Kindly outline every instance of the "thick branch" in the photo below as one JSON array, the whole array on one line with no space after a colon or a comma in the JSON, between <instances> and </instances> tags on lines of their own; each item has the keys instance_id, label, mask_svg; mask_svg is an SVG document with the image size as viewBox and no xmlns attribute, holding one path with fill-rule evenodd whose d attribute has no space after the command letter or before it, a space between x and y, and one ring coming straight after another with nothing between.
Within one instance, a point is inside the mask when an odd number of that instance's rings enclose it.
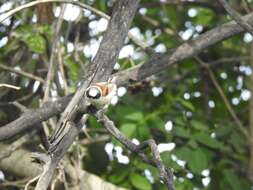
<instances>
[{"instance_id":1,"label":"thick branch","mask_svg":"<svg viewBox=\"0 0 253 190\"><path fill-rule=\"evenodd\" d=\"M53 102L46 102L41 108L35 109L31 109L23 114L17 119L10 123L2 127L0 127L0 140L5 140L10 138L28 129L32 130L31 129L36 127L36 124L46 120L53 116L54 116L62 112L70 100L72 96L67 96L63 98L62 98L57 101Z\"/></svg>"},{"instance_id":2,"label":"thick branch","mask_svg":"<svg viewBox=\"0 0 253 190\"><path fill-rule=\"evenodd\" d=\"M36 190L42 190L47 189L48 186L52 177L52 174L55 168L66 152L69 146L71 145L81 128L82 127L74 127L75 123L78 118L76 118L80 103L83 104L83 96L87 88L92 82L97 81L107 81L112 71L113 67L116 62L120 50L123 45L129 29L130 24L135 14L138 4L138 0L120 0L116 1L114 6L112 16L108 25L108 28L105 33L102 41L93 63L88 71L88 75L83 82L81 86L76 93L66 108L63 114L56 130L51 139L51 145L49 150L51 158L50 162L45 165L44 171L41 176L37 185L36 186Z\"/></svg>"},{"instance_id":3,"label":"thick branch","mask_svg":"<svg viewBox=\"0 0 253 190\"><path fill-rule=\"evenodd\" d=\"M26 178L30 179L34 177L39 175L41 173L41 169L39 164L35 163L31 158L31 153L28 151L23 149L19 149L14 152L13 152L7 157L3 159L0 159L0 169L5 172L10 173L21 178ZM72 179L70 180L75 182L71 188L69 189L72 190L93 190L97 189L97 190L101 189L108 190L126 190L124 189L116 186L112 184L107 182L95 175L87 172L83 170L79 170L78 176L76 173L76 169L73 166L68 163L64 162L65 168L67 175ZM1 151L9 150L9 145L0 144L0 147Z\"/></svg>"},{"instance_id":4,"label":"thick branch","mask_svg":"<svg viewBox=\"0 0 253 190\"><path fill-rule=\"evenodd\" d=\"M201 35L193 40L189 42L184 43L169 53L161 55L152 59L146 63L138 65L126 70L117 73L113 75L116 79L117 85L126 85L134 81L138 82L152 75L162 71L166 68L185 59L193 56L213 45L228 38L243 32L243 28L239 26L233 21L220 26L215 28ZM14 136L19 133L31 127L34 127L34 124L39 122L44 121L57 114L61 113L65 108L67 104L71 97L65 97L57 101L48 103L40 108L33 110L28 114L24 114L16 120L4 126L0 127L0 141ZM242 17L244 21L251 23L253 22L253 13L249 14L249 15Z\"/></svg>"},{"instance_id":5,"label":"thick branch","mask_svg":"<svg viewBox=\"0 0 253 190\"><path fill-rule=\"evenodd\" d=\"M178 47L172 50L168 53L153 57L147 62L143 64L140 64L124 71L119 72L115 74L116 78L116 82L119 84L128 84L129 82L140 81L152 75L162 71L166 68L187 58L193 57L202 51L211 46L226 39L238 34L245 30L237 24L237 23L233 21L220 26L215 28L197 37L190 41L184 43ZM245 21L249 23L253 23L253 15L252 13L248 15L241 18Z\"/></svg>"}]
</instances>

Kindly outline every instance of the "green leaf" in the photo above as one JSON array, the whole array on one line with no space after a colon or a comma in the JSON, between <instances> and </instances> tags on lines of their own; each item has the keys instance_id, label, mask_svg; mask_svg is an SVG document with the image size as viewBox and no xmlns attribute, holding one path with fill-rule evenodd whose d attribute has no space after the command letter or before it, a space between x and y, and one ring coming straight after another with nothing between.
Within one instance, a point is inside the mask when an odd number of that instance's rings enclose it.
<instances>
[{"instance_id":1,"label":"green leaf","mask_svg":"<svg viewBox=\"0 0 253 190\"><path fill-rule=\"evenodd\" d=\"M25 25L22 25L16 29L15 36L23 38L23 39L28 36L33 34L33 25L23 24Z\"/></svg>"},{"instance_id":2,"label":"green leaf","mask_svg":"<svg viewBox=\"0 0 253 190\"><path fill-rule=\"evenodd\" d=\"M30 50L35 52L37 53L41 53L45 52L46 48L46 42L44 38L42 36L38 35L32 35L28 37L25 41L25 42L28 46Z\"/></svg>"},{"instance_id":3,"label":"green leaf","mask_svg":"<svg viewBox=\"0 0 253 190\"><path fill-rule=\"evenodd\" d=\"M127 124L123 124L120 128L120 131L124 134L129 138L133 138L135 136L136 130L136 125L131 123L125 123Z\"/></svg>"},{"instance_id":4,"label":"green leaf","mask_svg":"<svg viewBox=\"0 0 253 190\"><path fill-rule=\"evenodd\" d=\"M184 147L176 149L175 154L180 160L182 160L189 161L190 159L190 155L192 154L192 150L190 148L186 147Z\"/></svg>"},{"instance_id":5,"label":"green leaf","mask_svg":"<svg viewBox=\"0 0 253 190\"><path fill-rule=\"evenodd\" d=\"M203 123L199 121L195 120L193 120L192 119L191 124L194 129L203 131L207 129L207 126Z\"/></svg>"},{"instance_id":6,"label":"green leaf","mask_svg":"<svg viewBox=\"0 0 253 190\"><path fill-rule=\"evenodd\" d=\"M210 25L210 23L212 20L214 16L213 12L211 10L203 8L199 8L198 10L198 14L197 17L194 18L193 20L194 20L196 24L205 25Z\"/></svg>"},{"instance_id":7,"label":"green leaf","mask_svg":"<svg viewBox=\"0 0 253 190\"><path fill-rule=\"evenodd\" d=\"M191 102L183 100L184 99L179 99L179 100L182 105L183 106L187 109L189 109L191 111L195 111L195 108Z\"/></svg>"},{"instance_id":8,"label":"green leaf","mask_svg":"<svg viewBox=\"0 0 253 190\"><path fill-rule=\"evenodd\" d=\"M132 185L136 188L140 190L151 190L152 188L152 187L149 181L143 176L136 173L131 173L130 176L130 181Z\"/></svg>"},{"instance_id":9,"label":"green leaf","mask_svg":"<svg viewBox=\"0 0 253 190\"><path fill-rule=\"evenodd\" d=\"M207 156L204 152L199 149L194 151L193 151L191 155L189 155L190 157L188 158L189 162L188 164L190 169L191 169L191 171L197 174L201 174L202 171L208 167L208 160Z\"/></svg>"},{"instance_id":10,"label":"green leaf","mask_svg":"<svg viewBox=\"0 0 253 190\"><path fill-rule=\"evenodd\" d=\"M70 78L72 82L76 83L79 82L79 74L80 70L79 65L70 58L66 60L65 63L66 64L68 68L67 71Z\"/></svg>"},{"instance_id":11,"label":"green leaf","mask_svg":"<svg viewBox=\"0 0 253 190\"><path fill-rule=\"evenodd\" d=\"M224 126L219 126L215 131L216 136L218 137L222 137L227 135L231 133L234 129L234 127L230 125L226 125Z\"/></svg>"},{"instance_id":12,"label":"green leaf","mask_svg":"<svg viewBox=\"0 0 253 190\"><path fill-rule=\"evenodd\" d=\"M245 150L246 142L242 135L237 132L238 131L234 131L231 136L229 140L230 143L232 144L236 151L241 153L245 153L246 149Z\"/></svg>"},{"instance_id":13,"label":"green leaf","mask_svg":"<svg viewBox=\"0 0 253 190\"><path fill-rule=\"evenodd\" d=\"M138 122L143 121L144 117L142 113L140 112L133 112L135 113L130 113L126 115L125 116L126 119L133 121L137 121Z\"/></svg>"},{"instance_id":14,"label":"green leaf","mask_svg":"<svg viewBox=\"0 0 253 190\"><path fill-rule=\"evenodd\" d=\"M117 184L121 182L127 177L129 176L129 169L131 168L127 168L123 167L125 168L121 168L116 171L113 175L109 176L109 180L114 183Z\"/></svg>"},{"instance_id":15,"label":"green leaf","mask_svg":"<svg viewBox=\"0 0 253 190\"><path fill-rule=\"evenodd\" d=\"M174 127L173 132L174 135L177 136L185 138L189 138L190 137L190 133L189 129L187 129L184 127Z\"/></svg>"},{"instance_id":16,"label":"green leaf","mask_svg":"<svg viewBox=\"0 0 253 190\"><path fill-rule=\"evenodd\" d=\"M200 143L205 145L211 148L217 149L221 149L224 148L224 145L218 141L214 138L211 138L210 135L206 134L207 133L199 132L201 133L197 133L193 135L193 138Z\"/></svg>"},{"instance_id":17,"label":"green leaf","mask_svg":"<svg viewBox=\"0 0 253 190\"><path fill-rule=\"evenodd\" d=\"M240 190L242 189L241 186L239 179L239 177L234 174L236 173L232 170L224 170L223 172L225 179L230 185L230 187L234 190Z\"/></svg>"}]
</instances>

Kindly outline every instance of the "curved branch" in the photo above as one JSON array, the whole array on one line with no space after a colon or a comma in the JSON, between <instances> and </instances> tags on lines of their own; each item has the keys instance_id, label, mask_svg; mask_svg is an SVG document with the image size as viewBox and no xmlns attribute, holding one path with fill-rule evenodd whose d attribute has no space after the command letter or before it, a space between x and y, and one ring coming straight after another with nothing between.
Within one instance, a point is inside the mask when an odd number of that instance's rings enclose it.
<instances>
[{"instance_id":1,"label":"curved branch","mask_svg":"<svg viewBox=\"0 0 253 190\"><path fill-rule=\"evenodd\" d=\"M100 11L90 6L83 3L77 2L79 1L69 0L36 0L38 1L33 1L20 6L0 15L0 23L2 22L9 17L24 9L34 6L38 4L52 2L56 2L67 3L79 6L79 7L90 10L95 13L103 17L108 17L107 15Z\"/></svg>"},{"instance_id":2,"label":"curved branch","mask_svg":"<svg viewBox=\"0 0 253 190\"><path fill-rule=\"evenodd\" d=\"M95 111L94 115L100 123L102 123L103 127L113 136L127 148L131 151L135 153L145 162L152 165L158 169L160 173L160 176L163 181L166 185L169 190L175 190L174 186L173 185L173 173L170 169L166 168L165 167L162 161L156 144L154 140L149 140L145 141L139 145L136 145L123 134L122 134L111 120L105 115L104 115L103 111ZM143 149L149 146L151 149L151 151L153 155L154 156L150 159L143 153Z\"/></svg>"}]
</instances>

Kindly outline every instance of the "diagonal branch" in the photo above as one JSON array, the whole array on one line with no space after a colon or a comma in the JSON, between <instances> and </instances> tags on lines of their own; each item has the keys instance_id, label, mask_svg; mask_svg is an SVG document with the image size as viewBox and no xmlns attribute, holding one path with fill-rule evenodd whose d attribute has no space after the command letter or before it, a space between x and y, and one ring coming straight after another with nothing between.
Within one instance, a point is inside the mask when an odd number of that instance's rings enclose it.
<instances>
[{"instance_id":1,"label":"diagonal branch","mask_svg":"<svg viewBox=\"0 0 253 190\"><path fill-rule=\"evenodd\" d=\"M253 35L253 26L243 19L239 13L232 8L226 0L218 0L220 3L232 18L234 20L239 24L237 25L239 25L252 35Z\"/></svg>"},{"instance_id":2,"label":"diagonal branch","mask_svg":"<svg viewBox=\"0 0 253 190\"><path fill-rule=\"evenodd\" d=\"M43 3L56 2L64 3L68 3L79 6L79 7L90 10L95 13L99 15L103 15L104 13L90 6L80 2L72 0L37 0L19 6L7 12L0 15L0 23L4 21L6 19L20 11L27 8L32 7L39 4Z\"/></svg>"},{"instance_id":3,"label":"diagonal branch","mask_svg":"<svg viewBox=\"0 0 253 190\"><path fill-rule=\"evenodd\" d=\"M115 77L117 85L128 85L133 82L137 82L143 80L148 77L162 71L167 68L187 58L192 57L200 52L217 43L240 33L244 31L238 24L232 21L217 27L209 31L208 31L192 40L184 43L169 53L163 54L157 57L153 57L146 63L137 65L131 68L114 74L113 77ZM71 96L66 96L56 101L48 103L40 108L33 110L28 114L23 114L17 119L1 127L0 128L0 141L7 139L14 136L19 133L30 128L36 127L34 124L39 122L44 121L62 112L71 98ZM253 14L251 13L246 16L242 17L243 20L252 23L253 21Z\"/></svg>"},{"instance_id":4,"label":"diagonal branch","mask_svg":"<svg viewBox=\"0 0 253 190\"><path fill-rule=\"evenodd\" d=\"M235 122L237 124L238 128L244 136L248 139L249 137L248 131L246 130L241 121L237 115L235 111L231 105L228 98L223 90L221 86L217 80L212 70L208 64L202 61L199 57L195 57L196 61L198 61L201 65L202 66L206 69L211 80L214 86L218 92L226 107L229 113Z\"/></svg>"},{"instance_id":5,"label":"diagonal branch","mask_svg":"<svg viewBox=\"0 0 253 190\"><path fill-rule=\"evenodd\" d=\"M178 47L170 51L166 54L162 54L158 56L151 57L151 59L145 63L137 65L129 69L119 72L115 74L116 78L116 82L120 84L128 84L129 82L140 81L150 76L162 71L166 68L176 63L180 63L184 59L192 57L198 54L207 48L217 43L225 40L244 31L244 28L240 27L236 22L232 21L215 28L208 31L190 41L185 42ZM253 23L253 13L243 17L242 18L244 21L249 23Z\"/></svg>"},{"instance_id":6,"label":"diagonal branch","mask_svg":"<svg viewBox=\"0 0 253 190\"><path fill-rule=\"evenodd\" d=\"M24 71L15 69L5 65L4 66L1 62L0 66L0 70L1 69L14 73L15 73L22 76L29 78L33 80L36 80L42 83L45 83L44 79L43 79L39 77Z\"/></svg>"},{"instance_id":7,"label":"diagonal branch","mask_svg":"<svg viewBox=\"0 0 253 190\"><path fill-rule=\"evenodd\" d=\"M127 148L131 151L135 153L145 162L152 165L158 169L160 173L160 176L163 181L166 185L169 190L175 190L174 186L173 185L173 173L170 169L166 168L165 167L160 157L160 153L159 152L156 144L154 140L149 140L145 141L139 145L136 145L118 130L115 125L113 121L111 121L101 110L95 112L94 115L100 123L102 123L103 127L113 136L119 141ZM149 146L151 149L151 151L153 155L152 159L147 158L147 156L143 153L143 149Z\"/></svg>"},{"instance_id":8,"label":"diagonal branch","mask_svg":"<svg viewBox=\"0 0 253 190\"><path fill-rule=\"evenodd\" d=\"M50 161L45 164L44 170L36 186L36 190L43 190L47 189L53 175L55 169L59 162L62 158L66 152L68 148L72 143L75 139L79 132L82 126L80 120L80 113L78 114L80 108L83 103L85 109L85 101L83 96L87 88L92 82L97 81L107 81L109 78L113 69L113 67L116 62L118 55L126 37L132 20L133 19L138 6L139 0L120 0L115 2L111 18L98 51L94 59L93 63L88 71L88 74L66 108L59 122L56 132L52 135L51 142L52 143L49 149L50 157L51 157Z\"/></svg>"}]
</instances>

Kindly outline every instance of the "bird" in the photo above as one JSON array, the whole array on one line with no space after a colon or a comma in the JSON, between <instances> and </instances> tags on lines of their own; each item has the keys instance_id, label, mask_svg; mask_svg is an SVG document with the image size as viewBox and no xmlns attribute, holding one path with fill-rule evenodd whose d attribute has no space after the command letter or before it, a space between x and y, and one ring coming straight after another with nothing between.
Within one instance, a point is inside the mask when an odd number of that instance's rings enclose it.
<instances>
[{"instance_id":1,"label":"bird","mask_svg":"<svg viewBox=\"0 0 253 190\"><path fill-rule=\"evenodd\" d=\"M116 96L117 88L116 84L115 83L103 82L98 82L100 83L95 83L90 85L87 89L85 93L87 100L89 104L94 106L98 109L107 109L109 106L113 97Z\"/></svg>"},{"instance_id":2,"label":"bird","mask_svg":"<svg viewBox=\"0 0 253 190\"><path fill-rule=\"evenodd\" d=\"M89 86L86 90L84 94L85 98L85 104L88 106L92 106L96 107L96 109L105 111L109 106L113 97L115 96L117 91L117 87L115 83L109 82L97 82L99 83L94 83ZM49 153L53 153L57 146L64 137L65 136L67 131L68 131L65 125L60 125L55 131L53 135L49 138L50 146L48 152Z\"/></svg>"}]
</instances>

